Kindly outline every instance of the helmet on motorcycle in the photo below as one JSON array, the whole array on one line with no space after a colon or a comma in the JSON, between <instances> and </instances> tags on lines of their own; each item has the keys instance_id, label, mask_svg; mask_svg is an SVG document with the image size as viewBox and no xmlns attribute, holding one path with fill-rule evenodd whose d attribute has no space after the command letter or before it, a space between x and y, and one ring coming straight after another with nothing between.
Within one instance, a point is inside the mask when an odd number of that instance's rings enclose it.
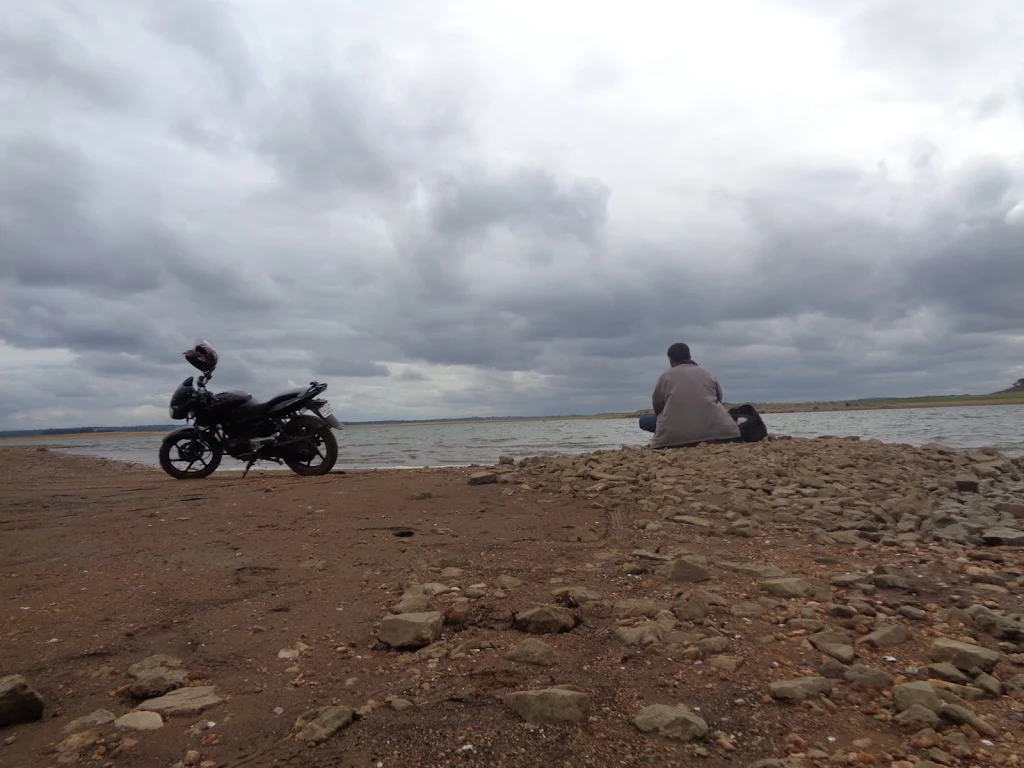
<instances>
[{"instance_id":1,"label":"helmet on motorcycle","mask_svg":"<svg viewBox=\"0 0 1024 768\"><path fill-rule=\"evenodd\" d=\"M217 352L206 341L198 340L192 348L183 353L187 361L195 368L206 374L211 373L216 367L218 360Z\"/></svg>"}]
</instances>

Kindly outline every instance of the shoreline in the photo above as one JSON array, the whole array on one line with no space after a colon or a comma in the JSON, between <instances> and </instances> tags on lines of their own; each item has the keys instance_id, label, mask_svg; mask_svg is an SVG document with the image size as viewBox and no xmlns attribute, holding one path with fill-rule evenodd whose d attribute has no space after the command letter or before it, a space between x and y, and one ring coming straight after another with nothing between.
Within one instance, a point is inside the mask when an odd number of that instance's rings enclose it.
<instances>
[{"instance_id":1,"label":"shoreline","mask_svg":"<svg viewBox=\"0 0 1024 768\"><path fill-rule=\"evenodd\" d=\"M913 410L933 408L948 408L994 406L1024 406L1024 395L1003 397L944 398L931 401L924 399L908 399L904 402L899 401L863 402L851 401L847 404L843 402L751 403L761 414L775 414L886 410ZM653 412L649 409L635 412L556 416L503 417L489 417L441 420L426 420L342 423L345 429L375 429L392 427L439 426L452 425L579 420L608 420L631 419ZM19 436L0 436L0 443L62 439L104 439L130 437L149 437L166 435L163 431L123 431L84 432L59 432ZM733 407L741 403L727 403L726 407Z\"/></svg>"}]
</instances>

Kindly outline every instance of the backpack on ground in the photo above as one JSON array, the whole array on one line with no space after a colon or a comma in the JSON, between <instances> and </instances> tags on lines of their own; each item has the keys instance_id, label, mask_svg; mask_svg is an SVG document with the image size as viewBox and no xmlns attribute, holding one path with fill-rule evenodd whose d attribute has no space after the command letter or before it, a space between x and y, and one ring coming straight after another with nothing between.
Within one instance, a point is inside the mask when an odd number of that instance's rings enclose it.
<instances>
[{"instance_id":1,"label":"backpack on ground","mask_svg":"<svg viewBox=\"0 0 1024 768\"><path fill-rule=\"evenodd\" d=\"M746 442L757 442L763 440L768 434L768 430L760 415L752 405L744 404L729 409L729 413L736 422L740 430L740 440Z\"/></svg>"}]
</instances>

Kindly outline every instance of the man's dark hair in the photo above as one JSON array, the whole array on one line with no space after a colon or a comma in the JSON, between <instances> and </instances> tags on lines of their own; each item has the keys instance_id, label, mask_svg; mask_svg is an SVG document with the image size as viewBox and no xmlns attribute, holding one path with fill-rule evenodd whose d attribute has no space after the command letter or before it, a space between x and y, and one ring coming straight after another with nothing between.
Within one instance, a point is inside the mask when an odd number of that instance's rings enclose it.
<instances>
[{"instance_id":1,"label":"man's dark hair","mask_svg":"<svg viewBox=\"0 0 1024 768\"><path fill-rule=\"evenodd\" d=\"M668 357L671 362L680 363L688 361L691 359L691 354L688 345L684 343L673 343L668 349L667 353Z\"/></svg>"}]
</instances>

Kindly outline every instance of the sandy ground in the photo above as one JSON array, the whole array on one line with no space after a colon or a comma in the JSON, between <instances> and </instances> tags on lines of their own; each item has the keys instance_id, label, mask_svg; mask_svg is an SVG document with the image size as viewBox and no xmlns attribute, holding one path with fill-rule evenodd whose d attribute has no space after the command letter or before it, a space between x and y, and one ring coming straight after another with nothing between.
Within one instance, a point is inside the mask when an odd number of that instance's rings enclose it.
<instances>
[{"instance_id":1,"label":"sandy ground","mask_svg":"<svg viewBox=\"0 0 1024 768\"><path fill-rule=\"evenodd\" d=\"M793 706L767 697L768 681L814 675L826 657L807 646L805 632L780 625L775 613L751 617L723 613L697 625L679 625L665 641L648 647L627 646L614 633L621 623L606 607L632 597L671 604L682 591L705 586L733 603L762 598L756 575L711 568L712 580L699 585L672 583L636 565L635 549L655 550L671 538L692 553L820 579L894 560L876 549L822 546L766 526L761 537L744 539L684 526L648 532L609 516L590 501L496 484L469 485L470 469L335 473L323 478L301 478L285 473L219 473L204 481L177 482L156 471L29 448L0 448L0 675L22 674L46 702L43 720L0 728L0 765L21 768L67 764L114 766L313 766L747 766L758 760L804 754L791 765L861 764L914 766L929 755L928 743L913 748L890 720L886 698L852 690ZM137 705L126 693L129 666L155 654L175 656L189 672L189 685L213 686L224 701L198 715L171 717L157 730L139 732L105 723L58 751L71 721L102 708L119 717ZM451 605L439 644L418 652L389 650L375 638L379 623L410 584L434 582L462 589L485 583L484 596L459 605L456 592L434 598L440 611ZM566 585L599 592L603 609L572 606L581 623L568 633L538 637L557 651L552 667L512 662L505 653L530 636L512 627L514 613L555 600L551 592ZM999 737L959 754L945 743L950 765L1007 766L1023 750L1020 702L1005 696L971 703L997 726ZM584 721L537 726L523 721L501 698L509 692L565 684L589 694L591 704ZM710 725L708 738L689 744L638 730L631 720L650 704L686 704ZM356 721L315 748L293 738L300 714L331 703L363 709ZM859 662L893 673L923 657L937 630L921 625L908 643L887 650L859 649ZM940 560L929 565L915 603L945 605L955 579ZM722 654L740 659L738 670L713 667L707 657ZM593 541L569 540L589 528ZM499 589L504 574L519 580Z\"/></svg>"}]
</instances>

